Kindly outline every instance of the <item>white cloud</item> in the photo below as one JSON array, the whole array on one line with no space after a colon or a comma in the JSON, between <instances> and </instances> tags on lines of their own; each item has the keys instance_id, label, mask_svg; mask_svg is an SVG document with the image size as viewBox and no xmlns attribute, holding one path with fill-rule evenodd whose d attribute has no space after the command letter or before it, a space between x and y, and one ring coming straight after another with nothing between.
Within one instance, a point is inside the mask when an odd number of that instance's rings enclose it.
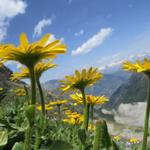
<instances>
[{"instance_id":1,"label":"white cloud","mask_svg":"<svg viewBox=\"0 0 150 150\"><path fill-rule=\"evenodd\" d=\"M8 61L3 64L8 67L12 66L16 66L16 68L20 69L21 67L22 69L23 65L15 61Z\"/></svg>"},{"instance_id":2,"label":"white cloud","mask_svg":"<svg viewBox=\"0 0 150 150\"><path fill-rule=\"evenodd\" d=\"M76 36L80 36L84 34L84 30L82 28L79 32L75 32L74 35Z\"/></svg>"},{"instance_id":3,"label":"white cloud","mask_svg":"<svg viewBox=\"0 0 150 150\"><path fill-rule=\"evenodd\" d=\"M38 22L34 29L34 32L33 37L35 37L37 35L41 35L42 33L43 28L44 28L52 24L52 22L53 18L48 18L50 19L43 19Z\"/></svg>"},{"instance_id":4,"label":"white cloud","mask_svg":"<svg viewBox=\"0 0 150 150\"><path fill-rule=\"evenodd\" d=\"M135 62L135 60L143 60L144 56L145 57L149 58L150 56L150 51L145 51L144 53L142 52L138 52L131 55L122 53L118 53L111 56L108 56L100 59L97 63L99 66L99 70L102 70L100 71L115 67L119 67L121 66L123 62L127 60L133 62L131 61Z\"/></svg>"},{"instance_id":5,"label":"white cloud","mask_svg":"<svg viewBox=\"0 0 150 150\"><path fill-rule=\"evenodd\" d=\"M46 44L46 45L54 41L55 39L56 41L56 38L54 34L52 34L49 39L47 43ZM63 41L64 43L64 38L62 36L60 39L61 44Z\"/></svg>"},{"instance_id":6,"label":"white cloud","mask_svg":"<svg viewBox=\"0 0 150 150\"><path fill-rule=\"evenodd\" d=\"M11 19L20 14L24 14L25 12L25 10L27 6L26 2L22 0L0 0L0 41L2 41L6 35L7 33L7 29L9 25L9 23L11 20Z\"/></svg>"},{"instance_id":7,"label":"white cloud","mask_svg":"<svg viewBox=\"0 0 150 150\"><path fill-rule=\"evenodd\" d=\"M116 53L116 54L104 57L99 60L98 60L97 64L98 62L99 70L104 70L112 67L119 66L125 59L123 54L121 53Z\"/></svg>"},{"instance_id":8,"label":"white cloud","mask_svg":"<svg viewBox=\"0 0 150 150\"><path fill-rule=\"evenodd\" d=\"M80 46L76 49L72 51L72 55L76 55L88 53L89 52L95 48L101 45L106 39L107 38L108 38L112 31L112 29L110 28L102 28L98 33L93 36Z\"/></svg>"}]
</instances>

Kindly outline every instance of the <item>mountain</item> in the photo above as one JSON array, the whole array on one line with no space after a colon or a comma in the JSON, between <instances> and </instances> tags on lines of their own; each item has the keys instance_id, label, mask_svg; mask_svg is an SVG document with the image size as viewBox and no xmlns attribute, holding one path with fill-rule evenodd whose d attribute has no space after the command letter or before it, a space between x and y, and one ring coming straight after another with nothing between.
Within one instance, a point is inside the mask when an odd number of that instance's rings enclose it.
<instances>
[{"instance_id":1,"label":"mountain","mask_svg":"<svg viewBox=\"0 0 150 150\"><path fill-rule=\"evenodd\" d=\"M88 89L87 88L87 93L89 94L98 95L96 96L101 95L105 95L109 97L115 92L117 88L125 82L127 81L127 80L130 76L130 74L127 74L127 73L120 70L119 71L109 74L104 74L104 77L100 80L93 86Z\"/></svg>"},{"instance_id":2,"label":"mountain","mask_svg":"<svg viewBox=\"0 0 150 150\"><path fill-rule=\"evenodd\" d=\"M118 71L111 74L104 74L104 77L100 80L93 86L87 89L87 93L89 94L98 95L105 95L109 97L116 91L116 89L125 82L127 81L131 74L123 71L121 70ZM47 82L44 85L44 87L48 90L49 90L54 94L58 94L61 92L57 89L60 85L60 82L57 80L51 80Z\"/></svg>"},{"instance_id":3,"label":"mountain","mask_svg":"<svg viewBox=\"0 0 150 150\"><path fill-rule=\"evenodd\" d=\"M10 69L5 66L1 66L3 67L0 67L0 87L7 89L11 88L13 86L21 86L25 85L25 83L20 81L14 82L10 81L10 79L9 79L12 73L13 73Z\"/></svg>"},{"instance_id":4,"label":"mountain","mask_svg":"<svg viewBox=\"0 0 150 150\"><path fill-rule=\"evenodd\" d=\"M13 99L11 92L9 92L10 90L11 89L23 87L26 85L24 82L20 81L14 82L10 80L10 76L11 76L13 72L8 68L6 66L2 66L1 68L0 66L0 88L4 88L2 89L4 90L0 91L0 100L1 106L3 105L7 105L9 101L12 101Z\"/></svg>"},{"instance_id":5,"label":"mountain","mask_svg":"<svg viewBox=\"0 0 150 150\"><path fill-rule=\"evenodd\" d=\"M147 97L147 93L148 81L147 77L144 74L140 73L142 74L137 74L133 73L129 79L121 85L118 88L112 95L110 98L110 100L108 104L107 103L107 107L111 108L115 108L119 106L122 103L127 103L142 102L146 101Z\"/></svg>"}]
</instances>

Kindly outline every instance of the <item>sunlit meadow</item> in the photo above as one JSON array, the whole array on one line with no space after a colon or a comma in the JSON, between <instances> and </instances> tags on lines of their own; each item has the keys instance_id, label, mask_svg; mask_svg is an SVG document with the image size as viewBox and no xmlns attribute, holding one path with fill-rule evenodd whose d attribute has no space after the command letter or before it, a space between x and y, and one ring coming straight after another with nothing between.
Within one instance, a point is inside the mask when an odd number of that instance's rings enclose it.
<instances>
[{"instance_id":1,"label":"sunlit meadow","mask_svg":"<svg viewBox=\"0 0 150 150\"><path fill-rule=\"evenodd\" d=\"M150 24L149 20L150 16L150 2L147 0L130 0L132 1L121 0L112 1L106 0L71 0L42 1L16 0L0 0L0 104L0 150L150 150L150 124L150 57L149 44L150 38L149 34Z\"/></svg>"}]
</instances>

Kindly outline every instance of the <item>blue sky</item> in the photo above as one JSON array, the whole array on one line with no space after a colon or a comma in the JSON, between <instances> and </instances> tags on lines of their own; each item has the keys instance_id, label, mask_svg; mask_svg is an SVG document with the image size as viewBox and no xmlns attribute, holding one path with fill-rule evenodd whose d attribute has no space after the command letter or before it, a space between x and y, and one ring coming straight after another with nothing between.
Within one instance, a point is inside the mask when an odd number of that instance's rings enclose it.
<instances>
[{"instance_id":1,"label":"blue sky","mask_svg":"<svg viewBox=\"0 0 150 150\"><path fill-rule=\"evenodd\" d=\"M80 69L84 67L96 66L102 70L102 72L107 68L111 68L117 65L121 64L121 62L128 59L132 60L138 57L142 57L150 52L149 50L150 44L150 1L148 0L54 0L56 1L48 0L0 0L0 38L1 42L8 42L18 44L19 40L19 36L21 32L26 32L30 42L37 40L42 37L46 33L52 33L53 35L51 40L59 37L68 47L67 53L64 55L59 55L58 57L54 62L59 65L57 68L47 71L43 76L41 80L44 82L51 79L63 78L65 75L73 73L75 69ZM17 70L18 64L12 62L5 64L10 68L15 71Z\"/></svg>"}]
</instances>

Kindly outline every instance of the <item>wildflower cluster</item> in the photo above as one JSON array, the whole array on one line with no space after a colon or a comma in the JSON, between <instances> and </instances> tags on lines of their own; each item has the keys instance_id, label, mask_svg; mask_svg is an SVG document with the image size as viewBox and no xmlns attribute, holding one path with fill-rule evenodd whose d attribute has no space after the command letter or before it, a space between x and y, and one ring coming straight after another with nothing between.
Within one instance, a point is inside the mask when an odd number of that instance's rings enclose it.
<instances>
[{"instance_id":1,"label":"wildflower cluster","mask_svg":"<svg viewBox=\"0 0 150 150\"><path fill-rule=\"evenodd\" d=\"M83 121L83 115L80 114L76 112L73 112L69 110L68 109L65 113L67 117L68 118L66 118L62 121L75 125L80 125Z\"/></svg>"}]
</instances>

